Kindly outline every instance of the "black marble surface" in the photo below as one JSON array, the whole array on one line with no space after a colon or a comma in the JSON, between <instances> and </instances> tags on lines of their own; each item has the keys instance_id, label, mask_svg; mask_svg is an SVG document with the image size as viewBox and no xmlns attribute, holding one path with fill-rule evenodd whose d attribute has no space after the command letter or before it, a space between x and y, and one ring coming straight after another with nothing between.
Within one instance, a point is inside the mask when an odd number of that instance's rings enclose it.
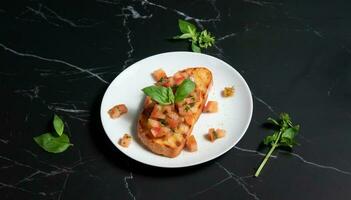
<instances>
[{"instance_id":1,"label":"black marble surface","mask_svg":"<svg viewBox=\"0 0 351 200\"><path fill-rule=\"evenodd\" d=\"M264 199L268 200L281 199L351 199L351 159L350 155L351 135L349 127L351 120L351 11L350 1L255 0L227 1L214 0L204 1L117 0L77 1L0 1L0 88L1 94L0 121L0 199ZM236 68L247 81L253 93L254 103L254 113L250 127L238 145L221 157L202 165L181 169L162 169L145 166L122 155L108 140L100 124L99 109L102 96L109 83L124 69L133 63L148 56L163 52L187 50L187 43L168 42L168 38L178 33L177 22L179 18L191 20L211 31L217 38L216 46L204 52L222 59ZM268 163L259 178L252 177L266 150L257 151L258 145L269 132L260 126L268 116L274 116L283 111L291 114L295 122L302 125L300 136L296 139L301 143L292 152L280 151ZM61 154L53 155L45 152L34 143L32 137L47 132L54 112L64 117L74 147Z\"/></svg>"}]
</instances>

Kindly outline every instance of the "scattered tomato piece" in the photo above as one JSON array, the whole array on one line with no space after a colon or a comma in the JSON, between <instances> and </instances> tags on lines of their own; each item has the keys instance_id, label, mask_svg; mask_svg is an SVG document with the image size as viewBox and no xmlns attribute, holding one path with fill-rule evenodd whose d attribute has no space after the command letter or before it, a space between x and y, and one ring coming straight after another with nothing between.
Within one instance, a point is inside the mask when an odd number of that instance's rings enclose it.
<instances>
[{"instance_id":1,"label":"scattered tomato piece","mask_svg":"<svg viewBox=\"0 0 351 200\"><path fill-rule=\"evenodd\" d=\"M128 134L124 134L122 138L121 137L119 141L119 145L121 145L123 147L127 148L130 144L132 140L132 137Z\"/></svg>"},{"instance_id":2,"label":"scattered tomato piece","mask_svg":"<svg viewBox=\"0 0 351 200\"><path fill-rule=\"evenodd\" d=\"M215 134L215 135L217 139L219 138L223 138L225 135L225 130L221 129L216 129Z\"/></svg>"},{"instance_id":3,"label":"scattered tomato piece","mask_svg":"<svg viewBox=\"0 0 351 200\"><path fill-rule=\"evenodd\" d=\"M153 78L157 81L159 81L163 78L167 77L166 73L161 69L159 69L155 71L152 73Z\"/></svg>"},{"instance_id":4,"label":"scattered tomato piece","mask_svg":"<svg viewBox=\"0 0 351 200\"><path fill-rule=\"evenodd\" d=\"M128 111L127 106L126 108L125 104L121 104L117 105L111 108L108 112L108 113L112 119L118 118L119 117L123 114L127 113Z\"/></svg>"},{"instance_id":5,"label":"scattered tomato piece","mask_svg":"<svg viewBox=\"0 0 351 200\"><path fill-rule=\"evenodd\" d=\"M197 151L197 143L195 138L194 135L190 135L187 139L186 144L186 149L191 152Z\"/></svg>"},{"instance_id":6,"label":"scattered tomato piece","mask_svg":"<svg viewBox=\"0 0 351 200\"><path fill-rule=\"evenodd\" d=\"M235 90L233 86L231 87L225 87L223 91L222 92L222 96L225 97L230 97L234 95Z\"/></svg>"},{"instance_id":7,"label":"scattered tomato piece","mask_svg":"<svg viewBox=\"0 0 351 200\"><path fill-rule=\"evenodd\" d=\"M218 112L218 102L216 101L208 101L205 107L204 108L203 112L212 113Z\"/></svg>"},{"instance_id":8,"label":"scattered tomato piece","mask_svg":"<svg viewBox=\"0 0 351 200\"><path fill-rule=\"evenodd\" d=\"M215 138L214 132L216 131L212 128L210 128L208 134L206 135L208 140L212 142L214 142Z\"/></svg>"},{"instance_id":9,"label":"scattered tomato piece","mask_svg":"<svg viewBox=\"0 0 351 200\"><path fill-rule=\"evenodd\" d=\"M222 138L225 136L225 130L221 129L217 129L215 130L214 128L210 128L207 135L206 136L209 141L213 142L217 139Z\"/></svg>"}]
</instances>

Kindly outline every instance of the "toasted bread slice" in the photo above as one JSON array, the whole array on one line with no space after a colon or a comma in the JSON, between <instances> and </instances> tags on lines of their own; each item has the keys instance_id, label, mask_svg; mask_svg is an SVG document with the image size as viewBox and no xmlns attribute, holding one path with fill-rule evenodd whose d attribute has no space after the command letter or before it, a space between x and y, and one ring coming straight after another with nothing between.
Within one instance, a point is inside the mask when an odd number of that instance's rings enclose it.
<instances>
[{"instance_id":1,"label":"toasted bread slice","mask_svg":"<svg viewBox=\"0 0 351 200\"><path fill-rule=\"evenodd\" d=\"M138 137L145 146L154 153L173 158L179 155L185 144L187 139L191 134L193 128L200 115L201 114L207 99L209 90L212 84L212 75L211 71L203 67L198 67L194 68L190 68L177 72L174 76L163 78L156 83L156 85L162 85L168 87L173 87L180 84L187 78L189 78L195 82L195 90L191 93L182 101L172 105L162 106L158 104L149 97L146 97L143 107L138 119L137 128Z\"/></svg>"}]
</instances>

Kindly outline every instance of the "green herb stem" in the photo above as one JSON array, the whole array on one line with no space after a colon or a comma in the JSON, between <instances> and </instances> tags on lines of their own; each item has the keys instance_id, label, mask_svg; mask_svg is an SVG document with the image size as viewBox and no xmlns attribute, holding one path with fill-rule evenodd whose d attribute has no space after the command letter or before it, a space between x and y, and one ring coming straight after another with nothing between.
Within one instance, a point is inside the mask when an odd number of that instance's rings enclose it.
<instances>
[{"instance_id":1,"label":"green herb stem","mask_svg":"<svg viewBox=\"0 0 351 200\"><path fill-rule=\"evenodd\" d=\"M257 170L254 176L257 177L258 177L261 171L265 165L268 160L275 149L275 148L279 146L278 143L281 137L282 133L282 131L280 131L277 138L276 139L272 145L269 151L266 155L264 159Z\"/></svg>"},{"instance_id":2,"label":"green herb stem","mask_svg":"<svg viewBox=\"0 0 351 200\"><path fill-rule=\"evenodd\" d=\"M266 155L264 159L257 170L254 176L257 177L258 177L261 171L271 155L275 149L278 145L274 144L274 146L273 144L270 150Z\"/></svg>"}]
</instances>

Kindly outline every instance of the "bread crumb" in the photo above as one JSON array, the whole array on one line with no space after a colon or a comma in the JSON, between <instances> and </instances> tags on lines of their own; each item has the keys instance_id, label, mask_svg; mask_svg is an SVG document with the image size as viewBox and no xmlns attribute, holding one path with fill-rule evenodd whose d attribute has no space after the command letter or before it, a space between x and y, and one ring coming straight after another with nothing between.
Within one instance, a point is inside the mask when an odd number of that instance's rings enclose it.
<instances>
[{"instance_id":1,"label":"bread crumb","mask_svg":"<svg viewBox=\"0 0 351 200\"><path fill-rule=\"evenodd\" d=\"M225 97L229 97L234 96L235 91L234 86L230 86L232 87L225 87L223 91L222 92L222 96Z\"/></svg>"}]
</instances>

